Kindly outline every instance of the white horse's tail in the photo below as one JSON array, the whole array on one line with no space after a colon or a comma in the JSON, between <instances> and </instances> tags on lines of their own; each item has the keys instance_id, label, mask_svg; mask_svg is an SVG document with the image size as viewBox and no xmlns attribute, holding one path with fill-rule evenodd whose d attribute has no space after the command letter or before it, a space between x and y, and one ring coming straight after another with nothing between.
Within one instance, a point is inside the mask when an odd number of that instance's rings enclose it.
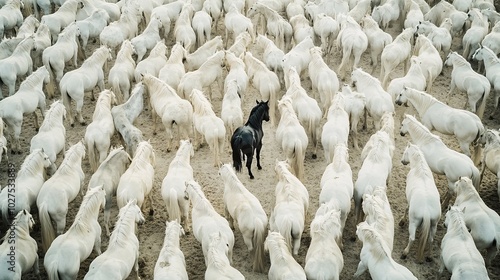
<instances>
[{"instance_id":1,"label":"white horse's tail","mask_svg":"<svg viewBox=\"0 0 500 280\"><path fill-rule=\"evenodd\" d=\"M291 160L291 165L296 174L295 174L298 179L301 180L303 179L304 169L304 152L301 145L300 141L296 141L294 148L293 154Z\"/></svg>"},{"instance_id":2,"label":"white horse's tail","mask_svg":"<svg viewBox=\"0 0 500 280\"><path fill-rule=\"evenodd\" d=\"M317 156L317 131L318 123L312 118L310 118L308 125L308 134L312 136L311 137L313 148L313 154L312 156L314 160Z\"/></svg>"},{"instance_id":3,"label":"white horse's tail","mask_svg":"<svg viewBox=\"0 0 500 280\"><path fill-rule=\"evenodd\" d=\"M48 277L49 280L60 280L58 268L58 264L56 261L52 261L50 264L45 266Z\"/></svg>"},{"instance_id":4,"label":"white horse's tail","mask_svg":"<svg viewBox=\"0 0 500 280\"><path fill-rule=\"evenodd\" d=\"M269 114L272 126L275 127L276 125L279 121L279 117L276 116L277 98L277 91L275 90L273 90L269 92Z\"/></svg>"},{"instance_id":5,"label":"white horse's tail","mask_svg":"<svg viewBox=\"0 0 500 280\"><path fill-rule=\"evenodd\" d=\"M97 156L97 155L99 152L96 147L95 142L92 138L85 138L88 151L88 157L91 168L94 173L97 169L99 165L99 160Z\"/></svg>"},{"instance_id":6,"label":"white horse's tail","mask_svg":"<svg viewBox=\"0 0 500 280\"><path fill-rule=\"evenodd\" d=\"M170 188L168 201L166 201L166 207L169 218L168 220L171 221L175 220L179 221L180 224L181 220L181 214L179 206L177 199L177 192L174 188Z\"/></svg>"},{"instance_id":7,"label":"white horse's tail","mask_svg":"<svg viewBox=\"0 0 500 280\"><path fill-rule=\"evenodd\" d=\"M54 229L52 225L51 219L47 209L47 204L43 202L39 208L39 215L42 237L42 247L45 253L48 250L51 244L55 238L55 233Z\"/></svg>"},{"instance_id":8,"label":"white horse's tail","mask_svg":"<svg viewBox=\"0 0 500 280\"><path fill-rule=\"evenodd\" d=\"M261 220L256 218L255 221L255 225L253 237L254 254L253 259L254 257L253 264L253 270L256 272L263 272L264 270L264 259L265 255L264 246L265 235L266 229L266 225L263 224Z\"/></svg>"},{"instance_id":9,"label":"white horse's tail","mask_svg":"<svg viewBox=\"0 0 500 280\"><path fill-rule=\"evenodd\" d=\"M214 148L213 146L214 152L214 162L216 165L220 163L219 160L219 152L220 154L219 147L219 135L218 137L219 132L217 129L215 132L215 136L213 140L213 142ZM224 140L226 136L224 135L222 139Z\"/></svg>"},{"instance_id":10,"label":"white horse's tail","mask_svg":"<svg viewBox=\"0 0 500 280\"><path fill-rule=\"evenodd\" d=\"M110 81L111 83L111 89L117 98L120 104L124 102L125 102L123 94L121 91L120 83L118 78L116 77L115 77Z\"/></svg>"},{"instance_id":11,"label":"white horse's tail","mask_svg":"<svg viewBox=\"0 0 500 280\"><path fill-rule=\"evenodd\" d=\"M473 166L470 180L471 179L476 190L479 191L481 179L481 175L478 169L474 166Z\"/></svg>"},{"instance_id":12,"label":"white horse's tail","mask_svg":"<svg viewBox=\"0 0 500 280\"><path fill-rule=\"evenodd\" d=\"M485 88L483 95L480 106L479 107L477 110L477 115L478 115L480 119L482 119L484 114L487 101L487 100L489 96L489 90L486 90Z\"/></svg>"},{"instance_id":13,"label":"white horse's tail","mask_svg":"<svg viewBox=\"0 0 500 280\"><path fill-rule=\"evenodd\" d=\"M417 254L417 261L422 261L426 246L427 246L428 240L430 233L431 222L429 213L426 213L423 218L422 222L421 235L419 241L418 249Z\"/></svg>"},{"instance_id":14,"label":"white horse's tail","mask_svg":"<svg viewBox=\"0 0 500 280\"><path fill-rule=\"evenodd\" d=\"M49 81L46 85L47 95L48 98L53 98L55 93L55 77L51 67L50 60L50 58L46 57L45 58L42 54L42 62L43 64L46 68L49 73ZM34 6L37 6L36 2L35 4L34 2Z\"/></svg>"},{"instance_id":15,"label":"white horse's tail","mask_svg":"<svg viewBox=\"0 0 500 280\"><path fill-rule=\"evenodd\" d=\"M282 235L284 238L285 242L291 253L293 252L293 236L292 238L293 221L289 217L285 217L281 224L281 225L278 226L279 231Z\"/></svg>"},{"instance_id":16,"label":"white horse's tail","mask_svg":"<svg viewBox=\"0 0 500 280\"><path fill-rule=\"evenodd\" d=\"M482 147L478 142L479 138L484 131L484 127L480 121L478 123L477 121L478 131L476 137L472 143L473 149L471 157L475 166L478 166L482 158L482 151L483 151Z\"/></svg>"}]
</instances>

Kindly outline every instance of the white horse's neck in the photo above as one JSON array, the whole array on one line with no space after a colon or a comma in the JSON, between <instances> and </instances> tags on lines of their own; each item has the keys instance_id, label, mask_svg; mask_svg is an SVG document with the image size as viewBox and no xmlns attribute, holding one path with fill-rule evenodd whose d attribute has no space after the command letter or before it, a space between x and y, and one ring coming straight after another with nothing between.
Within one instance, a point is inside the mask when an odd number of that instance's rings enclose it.
<instances>
[{"instance_id":1,"label":"white horse's neck","mask_svg":"<svg viewBox=\"0 0 500 280\"><path fill-rule=\"evenodd\" d=\"M97 221L97 219L102 201L100 201L102 195L98 189L96 189L91 193L86 195L83 200L73 223L68 231L68 232L72 230L76 230L82 233L87 234L90 229L90 222L94 220Z\"/></svg>"},{"instance_id":2,"label":"white horse's neck","mask_svg":"<svg viewBox=\"0 0 500 280\"><path fill-rule=\"evenodd\" d=\"M45 67L44 67L37 70L27 77L21 84L19 90L27 88L28 89L33 89L37 88L42 89L44 79L49 75L49 73L46 69Z\"/></svg>"},{"instance_id":3,"label":"white horse's neck","mask_svg":"<svg viewBox=\"0 0 500 280\"><path fill-rule=\"evenodd\" d=\"M479 51L481 51L484 63L486 68L488 68L491 66L496 65L500 63L500 59L490 50L485 48L483 48Z\"/></svg>"},{"instance_id":4,"label":"white horse's neck","mask_svg":"<svg viewBox=\"0 0 500 280\"><path fill-rule=\"evenodd\" d=\"M288 263L288 261L291 256L289 249L288 249L286 244L283 239L279 240L267 240L269 251L270 258L272 263L277 263L275 262L282 263Z\"/></svg>"},{"instance_id":5,"label":"white horse's neck","mask_svg":"<svg viewBox=\"0 0 500 280\"><path fill-rule=\"evenodd\" d=\"M449 234L453 236L461 236L459 237L465 240L468 236L470 239L470 234L465 234L469 232L465 224L463 216L456 211L451 211L450 216L451 221L448 225L448 229L446 234Z\"/></svg>"},{"instance_id":6,"label":"white horse's neck","mask_svg":"<svg viewBox=\"0 0 500 280\"><path fill-rule=\"evenodd\" d=\"M195 115L196 114L204 116L216 116L211 106L211 103L204 96L203 97L201 92L197 93L199 94L194 94L193 98L192 98Z\"/></svg>"},{"instance_id":7,"label":"white horse's neck","mask_svg":"<svg viewBox=\"0 0 500 280\"><path fill-rule=\"evenodd\" d=\"M430 142L434 142L438 141L442 143L438 136L433 135L427 128L420 123L416 123L418 122L415 120L413 120L408 123L409 127L408 131L412 139L417 145L422 144L426 144Z\"/></svg>"},{"instance_id":8,"label":"white horse's neck","mask_svg":"<svg viewBox=\"0 0 500 280\"><path fill-rule=\"evenodd\" d=\"M32 153L26 158L17 174L16 180L26 177L27 178L34 176L36 177L43 178L44 168L45 168L44 164L44 160L42 154L40 153Z\"/></svg>"},{"instance_id":9,"label":"white horse's neck","mask_svg":"<svg viewBox=\"0 0 500 280\"><path fill-rule=\"evenodd\" d=\"M438 100L424 92L413 90L408 89L404 92L407 94L407 97L410 102L417 111L420 116L422 116L426 113L430 106L431 106L439 102Z\"/></svg>"},{"instance_id":10,"label":"white horse's neck","mask_svg":"<svg viewBox=\"0 0 500 280\"><path fill-rule=\"evenodd\" d=\"M67 151L63 160L60 166L56 172L58 173L63 171L67 173L72 170L73 170L77 167L81 167L81 162L84 155L84 146L80 144L77 145L79 146L73 146Z\"/></svg>"},{"instance_id":11,"label":"white horse's neck","mask_svg":"<svg viewBox=\"0 0 500 280\"><path fill-rule=\"evenodd\" d=\"M176 64L182 63L182 61L184 57L184 51L181 45L177 44L179 45L175 45L172 49L171 54L167 61L167 63L171 63Z\"/></svg>"},{"instance_id":12,"label":"white horse's neck","mask_svg":"<svg viewBox=\"0 0 500 280\"><path fill-rule=\"evenodd\" d=\"M128 244L131 237L135 237L135 221L137 213L134 211L138 208L134 205L129 205L121 214L110 237L108 248L112 246L117 246L124 247Z\"/></svg>"},{"instance_id":13,"label":"white horse's neck","mask_svg":"<svg viewBox=\"0 0 500 280\"><path fill-rule=\"evenodd\" d=\"M423 176L433 178L433 175L428 165L422 152L421 152L417 147L413 148L413 152L410 153L410 166L411 170L417 172L420 178L421 177Z\"/></svg>"}]
</instances>

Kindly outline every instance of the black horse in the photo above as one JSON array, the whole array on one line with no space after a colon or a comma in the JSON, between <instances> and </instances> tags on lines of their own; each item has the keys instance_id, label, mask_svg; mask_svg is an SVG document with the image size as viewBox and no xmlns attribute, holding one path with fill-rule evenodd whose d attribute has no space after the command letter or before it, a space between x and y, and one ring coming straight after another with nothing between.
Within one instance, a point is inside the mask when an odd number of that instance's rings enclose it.
<instances>
[{"instance_id":1,"label":"black horse","mask_svg":"<svg viewBox=\"0 0 500 280\"><path fill-rule=\"evenodd\" d=\"M246 166L249 173L250 179L254 179L251 168L254 152L255 149L256 151L257 166L259 170L262 169L260 162L260 151L262 147L262 139L263 137L262 120L269 121L269 110L268 101L264 102L256 101L257 105L251 110L249 118L245 125L240 127L235 130L231 138L231 142L233 161L233 165L236 171L241 172L242 166L242 154L247 157L246 160Z\"/></svg>"}]
</instances>

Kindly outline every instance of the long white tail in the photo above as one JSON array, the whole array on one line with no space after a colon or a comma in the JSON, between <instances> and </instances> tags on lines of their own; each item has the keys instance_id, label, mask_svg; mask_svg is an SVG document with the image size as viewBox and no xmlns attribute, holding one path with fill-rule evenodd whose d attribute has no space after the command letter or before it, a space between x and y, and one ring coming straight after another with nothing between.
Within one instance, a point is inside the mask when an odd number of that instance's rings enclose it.
<instances>
[{"instance_id":1,"label":"long white tail","mask_svg":"<svg viewBox=\"0 0 500 280\"><path fill-rule=\"evenodd\" d=\"M278 227L280 233L281 233L284 238L285 242L290 250L290 254L292 254L293 248L293 241L292 232L293 222L288 215L282 219L280 226L279 224Z\"/></svg>"},{"instance_id":2,"label":"long white tail","mask_svg":"<svg viewBox=\"0 0 500 280\"><path fill-rule=\"evenodd\" d=\"M49 73L49 81L46 85L46 88L48 96L49 99L54 97L55 91L55 77L53 72L51 68L50 59L51 58L45 57L42 54L42 60L43 64L46 68ZM36 5L38 4L34 3L35 6L38 6Z\"/></svg>"},{"instance_id":3,"label":"long white tail","mask_svg":"<svg viewBox=\"0 0 500 280\"><path fill-rule=\"evenodd\" d=\"M264 246L266 227L260 219L255 219L255 225L253 237L254 254L253 257L253 270L256 272L264 272L264 261L265 255Z\"/></svg>"},{"instance_id":4,"label":"long white tail","mask_svg":"<svg viewBox=\"0 0 500 280\"><path fill-rule=\"evenodd\" d=\"M91 137L86 137L86 141L88 153L88 157L91 168L94 173L97 169L99 165L99 160L97 156L99 152L96 147L95 142Z\"/></svg>"},{"instance_id":5,"label":"long white tail","mask_svg":"<svg viewBox=\"0 0 500 280\"><path fill-rule=\"evenodd\" d=\"M430 218L428 212L423 218L421 231L421 235L419 240L419 244L417 254L417 259L420 263L423 259L423 257L430 233L431 220L430 222Z\"/></svg>"},{"instance_id":6,"label":"long white tail","mask_svg":"<svg viewBox=\"0 0 500 280\"><path fill-rule=\"evenodd\" d=\"M483 94L483 98L482 96L481 102L478 109L477 110L477 116L481 119L482 119L484 114L486 105L489 95L490 90L486 90L486 88Z\"/></svg>"},{"instance_id":7,"label":"long white tail","mask_svg":"<svg viewBox=\"0 0 500 280\"><path fill-rule=\"evenodd\" d=\"M47 204L43 202L39 208L39 216L41 228L42 238L42 247L45 253L48 249L55 238L55 231L52 225L51 219L47 209Z\"/></svg>"},{"instance_id":8,"label":"long white tail","mask_svg":"<svg viewBox=\"0 0 500 280\"><path fill-rule=\"evenodd\" d=\"M51 280L58 280L60 279L58 269L58 263L55 261L52 262L46 266L45 266L47 274L48 274L48 279Z\"/></svg>"},{"instance_id":9,"label":"long white tail","mask_svg":"<svg viewBox=\"0 0 500 280\"><path fill-rule=\"evenodd\" d=\"M126 101L124 98L123 94L121 90L119 79L116 77L115 77L110 81L111 83L111 89L117 98L118 99L118 103L120 104Z\"/></svg>"},{"instance_id":10,"label":"long white tail","mask_svg":"<svg viewBox=\"0 0 500 280\"><path fill-rule=\"evenodd\" d=\"M304 162L305 156L304 151L303 151L301 142L297 140L295 144L293 154L291 160L291 164L292 168L294 171L296 176L299 180L303 180L304 168Z\"/></svg>"},{"instance_id":11,"label":"long white tail","mask_svg":"<svg viewBox=\"0 0 500 280\"><path fill-rule=\"evenodd\" d=\"M170 221L177 220L180 224L181 220L181 214L179 205L177 199L177 192L174 188L170 188L169 192L169 196L167 200L166 201L165 199L167 212L169 216L168 219Z\"/></svg>"}]
</instances>

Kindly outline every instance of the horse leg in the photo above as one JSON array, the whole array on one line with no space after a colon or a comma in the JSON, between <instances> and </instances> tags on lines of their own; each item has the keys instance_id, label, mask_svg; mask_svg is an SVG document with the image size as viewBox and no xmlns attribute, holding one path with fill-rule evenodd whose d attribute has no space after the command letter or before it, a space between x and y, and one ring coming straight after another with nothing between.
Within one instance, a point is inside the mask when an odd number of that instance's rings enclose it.
<instances>
[{"instance_id":1,"label":"horse leg","mask_svg":"<svg viewBox=\"0 0 500 280\"><path fill-rule=\"evenodd\" d=\"M403 216L400 220L399 222L399 226L402 227L404 226L408 219L406 218L408 218L409 206L405 209L405 210L403 214Z\"/></svg>"},{"instance_id":2,"label":"horse leg","mask_svg":"<svg viewBox=\"0 0 500 280\"><path fill-rule=\"evenodd\" d=\"M351 115L351 133L353 141L353 145L356 150L358 151L360 150L358 142L358 133L357 128L359 120L361 116L355 116Z\"/></svg>"},{"instance_id":3,"label":"horse leg","mask_svg":"<svg viewBox=\"0 0 500 280\"><path fill-rule=\"evenodd\" d=\"M93 247L94 251L98 254L96 255L100 255L102 254L101 247L101 241L100 230L99 230L96 235L95 240L95 242Z\"/></svg>"},{"instance_id":4,"label":"horse leg","mask_svg":"<svg viewBox=\"0 0 500 280\"><path fill-rule=\"evenodd\" d=\"M260 152L262 147L262 143L260 140L258 144L257 143L256 152L257 166L259 170L263 170L262 169L260 162Z\"/></svg>"},{"instance_id":5,"label":"horse leg","mask_svg":"<svg viewBox=\"0 0 500 280\"><path fill-rule=\"evenodd\" d=\"M415 240L415 235L417 227L417 224L414 222L416 221L410 221L409 226L409 240L408 244L404 250L401 256L401 259L406 259L407 256L411 247L411 246ZM419 262L422 260L416 260Z\"/></svg>"},{"instance_id":6,"label":"horse leg","mask_svg":"<svg viewBox=\"0 0 500 280\"><path fill-rule=\"evenodd\" d=\"M464 141L460 141L459 146L460 144L460 147L464 154L468 156L469 157L471 157L470 147L469 149L470 144L468 142Z\"/></svg>"},{"instance_id":7,"label":"horse leg","mask_svg":"<svg viewBox=\"0 0 500 280\"><path fill-rule=\"evenodd\" d=\"M234 220L232 216L231 216L227 207L227 206L226 204L224 208L225 216L228 222L231 229L234 230Z\"/></svg>"},{"instance_id":8,"label":"horse leg","mask_svg":"<svg viewBox=\"0 0 500 280\"><path fill-rule=\"evenodd\" d=\"M56 224L56 234L59 235L63 234L66 224L66 217L65 213L64 215L58 213L52 218L55 220Z\"/></svg>"},{"instance_id":9,"label":"horse leg","mask_svg":"<svg viewBox=\"0 0 500 280\"><path fill-rule=\"evenodd\" d=\"M39 119L37 113L35 112L33 112L33 115L35 119L35 131L38 132L40 127L39 123Z\"/></svg>"},{"instance_id":10,"label":"horse leg","mask_svg":"<svg viewBox=\"0 0 500 280\"><path fill-rule=\"evenodd\" d=\"M189 201L188 201L183 198L181 198L183 202L181 207L182 211L182 217L183 215L182 224L183 228L186 234L189 234L190 232L189 209Z\"/></svg>"},{"instance_id":11,"label":"horse leg","mask_svg":"<svg viewBox=\"0 0 500 280\"><path fill-rule=\"evenodd\" d=\"M361 260L360 261L358 265L357 269L354 275L352 276L355 278L359 277L360 276L367 270L368 270L368 268L366 264Z\"/></svg>"},{"instance_id":12,"label":"horse leg","mask_svg":"<svg viewBox=\"0 0 500 280\"><path fill-rule=\"evenodd\" d=\"M111 212L111 208L112 200L111 194L107 195L106 194L106 199L104 211L104 222L106 230L106 233L108 237L110 236L109 223L110 216Z\"/></svg>"},{"instance_id":13,"label":"horse leg","mask_svg":"<svg viewBox=\"0 0 500 280\"><path fill-rule=\"evenodd\" d=\"M491 265L491 261L496 257L497 253L497 249L495 244L491 244L493 245L488 248L487 247L486 259L486 263L485 261L486 267L490 267Z\"/></svg>"},{"instance_id":14,"label":"horse leg","mask_svg":"<svg viewBox=\"0 0 500 280\"><path fill-rule=\"evenodd\" d=\"M83 103L83 98L79 99L81 100L74 100L76 101L76 105L77 117L79 123L83 126L87 125L83 118L81 111L82 111Z\"/></svg>"},{"instance_id":15,"label":"horse leg","mask_svg":"<svg viewBox=\"0 0 500 280\"><path fill-rule=\"evenodd\" d=\"M19 154L21 154L21 150L20 137L22 121L19 123L14 125L13 128L14 142L13 140L11 152L12 153L14 154L16 152Z\"/></svg>"},{"instance_id":16,"label":"horse leg","mask_svg":"<svg viewBox=\"0 0 500 280\"><path fill-rule=\"evenodd\" d=\"M136 276L137 280L140 280L141 279L139 275L139 270L138 272L139 267L138 263L139 259L139 250L137 250L136 253L135 260L134 269L136 273Z\"/></svg>"},{"instance_id":17,"label":"horse leg","mask_svg":"<svg viewBox=\"0 0 500 280\"><path fill-rule=\"evenodd\" d=\"M250 178L250 179L254 179L254 177L251 171L251 167L253 158L253 147L251 151L251 152L246 154L247 157L246 162L246 166L248 170ZM262 169L261 167L258 169Z\"/></svg>"}]
</instances>

